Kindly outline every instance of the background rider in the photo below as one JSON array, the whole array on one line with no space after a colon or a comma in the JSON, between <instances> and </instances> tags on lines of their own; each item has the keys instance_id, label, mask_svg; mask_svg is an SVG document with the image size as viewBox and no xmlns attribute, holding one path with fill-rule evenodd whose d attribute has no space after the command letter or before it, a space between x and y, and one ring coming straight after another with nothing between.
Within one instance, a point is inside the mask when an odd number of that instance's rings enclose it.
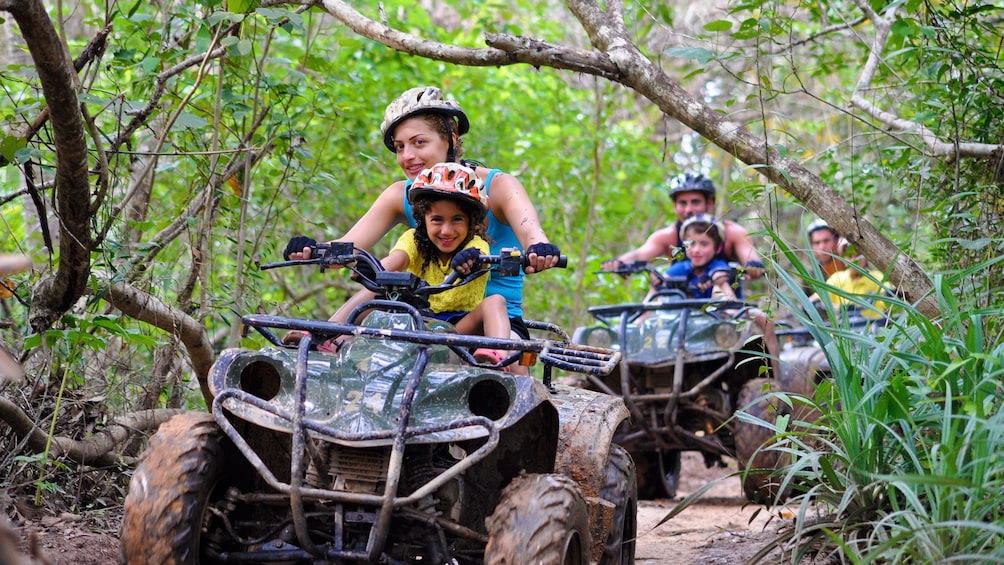
<instances>
[{"instance_id":1,"label":"background rider","mask_svg":"<svg viewBox=\"0 0 1004 565\"><path fill-rule=\"evenodd\" d=\"M657 257L663 256L673 259L674 250L683 247L679 234L683 222L699 214L713 215L716 193L716 189L712 180L704 175L695 173L686 173L671 180L669 192L678 218L676 222L652 233L640 247L627 252L612 260L603 263L603 270L616 270L618 263L628 263L636 261L648 261ZM746 277L750 279L762 277L764 266L759 254L754 247L746 229L733 221L725 221L725 241L719 256L721 260L737 262L744 267Z\"/></svg>"}]
</instances>

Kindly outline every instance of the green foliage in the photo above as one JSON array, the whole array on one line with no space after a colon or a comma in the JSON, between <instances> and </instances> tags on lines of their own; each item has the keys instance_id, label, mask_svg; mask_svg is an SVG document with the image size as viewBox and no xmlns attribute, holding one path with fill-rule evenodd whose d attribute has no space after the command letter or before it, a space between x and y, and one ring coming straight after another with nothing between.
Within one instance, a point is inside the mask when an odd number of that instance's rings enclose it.
<instances>
[{"instance_id":1,"label":"green foliage","mask_svg":"<svg viewBox=\"0 0 1004 565\"><path fill-rule=\"evenodd\" d=\"M1004 461L996 447L1004 437L1000 382L1004 372L1004 344L986 323L1002 314L1000 309L978 309L968 300L959 301L952 290L969 272L952 277L936 277L935 294L945 315L935 324L908 304L893 299L887 326L868 333L846 327L831 308L824 318L814 312L794 276L782 276L786 292L778 294L792 311L810 311L811 315L798 315L826 354L832 376L819 384L812 398L794 397L789 400L811 407L819 420L793 422L788 429L776 428L778 443L774 447L792 455L794 463L782 472L783 480L801 493L787 504L797 507L796 526L775 543L790 544L793 559L816 551L855 563L972 562L1000 562L1003 558L1000 495L1004 480ZM976 266L975 270L999 270L1001 259ZM826 288L821 282L809 281L816 291Z\"/></svg>"}]
</instances>

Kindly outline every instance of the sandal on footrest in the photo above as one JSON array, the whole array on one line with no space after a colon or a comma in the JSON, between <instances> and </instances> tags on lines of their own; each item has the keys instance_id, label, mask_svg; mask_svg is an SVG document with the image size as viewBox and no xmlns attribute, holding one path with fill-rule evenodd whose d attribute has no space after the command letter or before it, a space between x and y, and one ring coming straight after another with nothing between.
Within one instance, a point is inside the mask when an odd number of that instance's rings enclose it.
<instances>
[{"instance_id":1,"label":"sandal on footrest","mask_svg":"<svg viewBox=\"0 0 1004 565\"><path fill-rule=\"evenodd\" d=\"M501 351L496 349L483 348L479 348L474 351L473 356L479 363L497 365L503 361L508 356ZM510 372L510 366L505 366L503 367L498 367L498 369L506 372Z\"/></svg>"}]
</instances>

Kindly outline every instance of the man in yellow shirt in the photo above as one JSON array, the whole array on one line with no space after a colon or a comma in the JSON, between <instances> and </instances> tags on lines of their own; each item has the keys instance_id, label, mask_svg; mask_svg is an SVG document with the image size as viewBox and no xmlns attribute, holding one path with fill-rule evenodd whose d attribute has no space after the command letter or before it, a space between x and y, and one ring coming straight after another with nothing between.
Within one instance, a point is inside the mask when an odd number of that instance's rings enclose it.
<instances>
[{"instance_id":1,"label":"man in yellow shirt","mask_svg":"<svg viewBox=\"0 0 1004 565\"><path fill-rule=\"evenodd\" d=\"M826 284L834 289L828 292L829 298L833 306L843 310L849 308L856 308L861 310L863 317L874 318L880 317L887 308L886 302L879 299L872 299L870 307L864 306L844 295L867 296L882 296L889 290L877 281L883 281L884 276L881 271L867 268L868 264L863 255L854 258L846 268L835 272L826 280ZM822 304L817 293L809 298L817 308ZM857 267L867 270L868 276Z\"/></svg>"}]
</instances>

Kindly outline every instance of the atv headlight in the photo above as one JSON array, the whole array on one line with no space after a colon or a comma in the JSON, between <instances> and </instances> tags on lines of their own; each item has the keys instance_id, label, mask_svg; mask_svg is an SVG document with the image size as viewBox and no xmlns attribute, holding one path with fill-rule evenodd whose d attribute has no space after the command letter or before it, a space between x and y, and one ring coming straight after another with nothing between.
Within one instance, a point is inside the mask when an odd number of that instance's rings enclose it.
<instances>
[{"instance_id":1,"label":"atv headlight","mask_svg":"<svg viewBox=\"0 0 1004 565\"><path fill-rule=\"evenodd\" d=\"M256 360L244 367L240 374L240 389L257 397L267 401L275 397L280 391L282 378L279 371L273 363L263 360Z\"/></svg>"},{"instance_id":2,"label":"atv headlight","mask_svg":"<svg viewBox=\"0 0 1004 565\"><path fill-rule=\"evenodd\" d=\"M714 334L714 339L717 346L723 349L730 349L735 346L739 339L739 334L734 325L727 323L721 323L715 327Z\"/></svg>"},{"instance_id":3,"label":"atv headlight","mask_svg":"<svg viewBox=\"0 0 1004 565\"><path fill-rule=\"evenodd\" d=\"M605 348L610 348L613 343L615 343L615 336L609 329L598 327L593 329L586 335L585 344L592 347Z\"/></svg>"}]
</instances>

